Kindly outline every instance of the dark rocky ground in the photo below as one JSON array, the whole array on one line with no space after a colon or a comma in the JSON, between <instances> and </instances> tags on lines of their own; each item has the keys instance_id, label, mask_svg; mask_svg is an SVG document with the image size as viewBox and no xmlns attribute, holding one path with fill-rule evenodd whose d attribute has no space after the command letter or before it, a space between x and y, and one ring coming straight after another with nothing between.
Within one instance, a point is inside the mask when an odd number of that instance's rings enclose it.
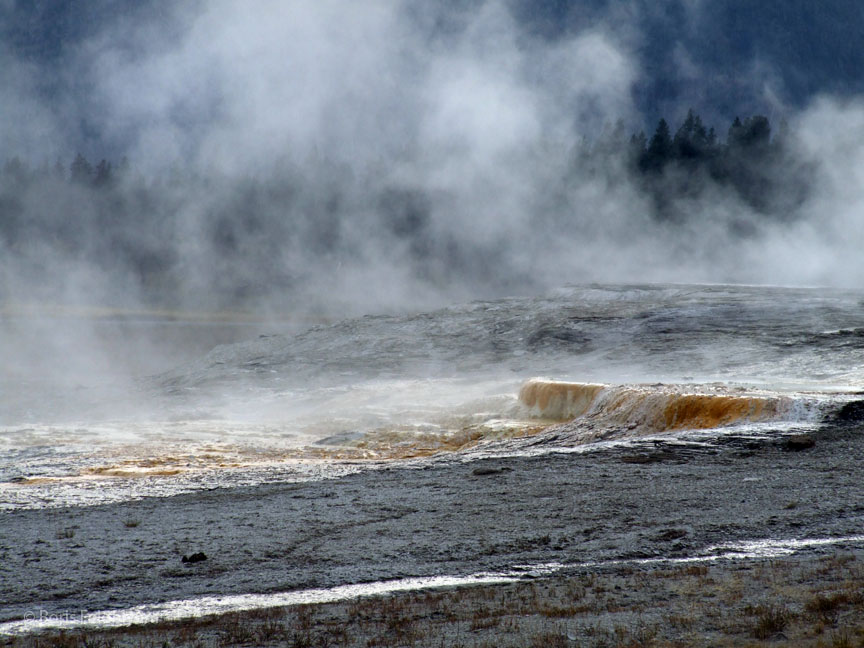
<instances>
[{"instance_id":1,"label":"dark rocky ground","mask_svg":"<svg viewBox=\"0 0 864 648\"><path fill-rule=\"evenodd\" d=\"M784 437L749 439L726 437L710 445L655 443L576 454L543 454L525 457L450 458L419 464L396 464L331 480L228 489L85 508L1 512L0 522L0 621L11 621L41 609L51 614L82 610L91 611L214 594L285 591L404 577L508 570L517 565L555 562L571 565L581 576L614 568L584 564L620 560L639 572L669 570L669 564L641 565L638 560L648 558L682 558L723 552L729 543L765 539L837 538L864 534L864 428L846 424L811 433L816 445L793 451ZM803 549L794 557L809 569L818 561L844 554L859 555L864 541L855 541ZM182 562L183 556L203 551L208 560ZM550 582L567 589L565 571ZM610 584L638 589L631 581Z\"/></svg>"}]
</instances>

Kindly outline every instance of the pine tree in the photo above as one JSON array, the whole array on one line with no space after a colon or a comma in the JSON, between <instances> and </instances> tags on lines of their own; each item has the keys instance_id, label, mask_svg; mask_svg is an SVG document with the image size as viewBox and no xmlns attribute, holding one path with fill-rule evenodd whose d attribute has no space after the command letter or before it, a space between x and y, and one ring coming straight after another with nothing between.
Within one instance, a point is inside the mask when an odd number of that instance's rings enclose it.
<instances>
[{"instance_id":1,"label":"pine tree","mask_svg":"<svg viewBox=\"0 0 864 648\"><path fill-rule=\"evenodd\" d=\"M771 130L770 124L767 117L760 115L756 115L748 118L744 123L743 128L743 141L744 145L752 148L762 148L767 147L770 142Z\"/></svg>"},{"instance_id":2,"label":"pine tree","mask_svg":"<svg viewBox=\"0 0 864 648\"><path fill-rule=\"evenodd\" d=\"M95 175L93 181L93 185L96 187L102 187L109 184L112 181L113 177L112 165L104 159L102 159L95 169Z\"/></svg>"},{"instance_id":3,"label":"pine tree","mask_svg":"<svg viewBox=\"0 0 864 648\"><path fill-rule=\"evenodd\" d=\"M673 139L673 156L680 160L698 160L707 156L709 148L709 135L699 116L691 108L688 112L687 116Z\"/></svg>"},{"instance_id":4,"label":"pine tree","mask_svg":"<svg viewBox=\"0 0 864 648\"><path fill-rule=\"evenodd\" d=\"M645 154L647 143L647 138L643 130L637 134L633 134L630 139L628 147L629 163L634 164L639 163Z\"/></svg>"},{"instance_id":5,"label":"pine tree","mask_svg":"<svg viewBox=\"0 0 864 648\"><path fill-rule=\"evenodd\" d=\"M728 131L727 138L727 146L734 148L741 145L743 137L744 128L740 119L737 115Z\"/></svg>"},{"instance_id":6,"label":"pine tree","mask_svg":"<svg viewBox=\"0 0 864 648\"><path fill-rule=\"evenodd\" d=\"M649 143L641 165L643 169L657 171L662 170L663 168L671 158L672 152L672 140L668 124L665 119L661 118L659 122L656 130Z\"/></svg>"},{"instance_id":7,"label":"pine tree","mask_svg":"<svg viewBox=\"0 0 864 648\"><path fill-rule=\"evenodd\" d=\"M94 171L92 166L88 160L80 153L78 153L70 166L70 180L77 183L88 184L92 181Z\"/></svg>"}]
</instances>

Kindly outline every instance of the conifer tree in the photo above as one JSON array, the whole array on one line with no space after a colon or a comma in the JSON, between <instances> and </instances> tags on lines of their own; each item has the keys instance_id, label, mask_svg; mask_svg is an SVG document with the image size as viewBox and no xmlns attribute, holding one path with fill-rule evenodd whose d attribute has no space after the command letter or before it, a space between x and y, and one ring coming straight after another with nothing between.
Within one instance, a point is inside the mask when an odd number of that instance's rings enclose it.
<instances>
[{"instance_id":1,"label":"conifer tree","mask_svg":"<svg viewBox=\"0 0 864 648\"><path fill-rule=\"evenodd\" d=\"M95 169L95 175L93 181L93 185L97 187L102 187L110 183L113 177L112 165L104 159L102 159Z\"/></svg>"},{"instance_id":2,"label":"conifer tree","mask_svg":"<svg viewBox=\"0 0 864 648\"><path fill-rule=\"evenodd\" d=\"M92 166L88 160L80 153L78 153L70 166L70 180L77 183L86 184L90 183L92 180L94 171Z\"/></svg>"},{"instance_id":3,"label":"conifer tree","mask_svg":"<svg viewBox=\"0 0 864 648\"><path fill-rule=\"evenodd\" d=\"M659 122L656 130L649 143L643 160L642 167L647 170L660 171L671 158L672 150L672 141L668 124L664 118L661 118Z\"/></svg>"}]
</instances>

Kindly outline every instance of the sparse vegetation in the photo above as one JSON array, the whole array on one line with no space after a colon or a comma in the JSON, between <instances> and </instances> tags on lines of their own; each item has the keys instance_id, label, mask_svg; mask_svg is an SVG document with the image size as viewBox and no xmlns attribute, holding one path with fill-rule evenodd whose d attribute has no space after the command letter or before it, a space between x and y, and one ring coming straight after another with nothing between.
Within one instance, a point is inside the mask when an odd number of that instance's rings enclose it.
<instances>
[{"instance_id":1,"label":"sparse vegetation","mask_svg":"<svg viewBox=\"0 0 864 648\"><path fill-rule=\"evenodd\" d=\"M771 638L784 630L792 617L791 611L783 607L772 605L759 605L752 612L756 617L756 621L753 632L754 637L762 640Z\"/></svg>"},{"instance_id":2,"label":"sparse vegetation","mask_svg":"<svg viewBox=\"0 0 864 648\"><path fill-rule=\"evenodd\" d=\"M836 592L829 594L818 594L811 600L806 603L805 610L814 615L820 620L830 623L835 619L840 608L852 602L854 597L860 600L861 594L860 593L855 597L846 592Z\"/></svg>"},{"instance_id":3,"label":"sparse vegetation","mask_svg":"<svg viewBox=\"0 0 864 648\"><path fill-rule=\"evenodd\" d=\"M533 647L627 648L632 647L682 648L709 643L718 647L766 645L800 648L858 648L864 645L864 575L854 554L822 558L798 558L738 564L693 564L652 568L623 565L619 568L505 585L414 592L335 603L233 613L215 617L110 631L66 632L7 640L8 648L152 648L175 646L190 648L246 646L305 648L333 647L432 648L459 646L466 648ZM734 590L734 603L717 605Z\"/></svg>"}]
</instances>

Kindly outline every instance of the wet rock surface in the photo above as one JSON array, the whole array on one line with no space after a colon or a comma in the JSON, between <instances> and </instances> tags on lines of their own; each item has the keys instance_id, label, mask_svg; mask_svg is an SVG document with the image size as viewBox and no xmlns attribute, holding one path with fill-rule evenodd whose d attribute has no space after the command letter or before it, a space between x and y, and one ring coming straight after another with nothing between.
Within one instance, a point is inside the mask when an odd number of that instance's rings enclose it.
<instances>
[{"instance_id":1,"label":"wet rock surface","mask_svg":"<svg viewBox=\"0 0 864 648\"><path fill-rule=\"evenodd\" d=\"M635 454L633 448L612 447L596 452L468 459L460 455L421 464L398 463L329 480L219 489L183 495L91 507L0 512L0 620L14 620L43 610L48 614L127 607L144 603L219 594L285 591L405 577L504 570L516 565L554 562L572 564L619 559L691 556L714 546L738 541L846 536L860 534L864 528L864 484L859 477L864 453L864 430L846 426L811 433L818 442L805 453L789 452L776 440L735 439L709 446L651 442L651 451L661 458L646 462L625 460ZM179 563L177 556L193 556L205 545L208 558L191 569ZM141 520L132 528L122 523L129 519Z\"/></svg>"}]
</instances>

